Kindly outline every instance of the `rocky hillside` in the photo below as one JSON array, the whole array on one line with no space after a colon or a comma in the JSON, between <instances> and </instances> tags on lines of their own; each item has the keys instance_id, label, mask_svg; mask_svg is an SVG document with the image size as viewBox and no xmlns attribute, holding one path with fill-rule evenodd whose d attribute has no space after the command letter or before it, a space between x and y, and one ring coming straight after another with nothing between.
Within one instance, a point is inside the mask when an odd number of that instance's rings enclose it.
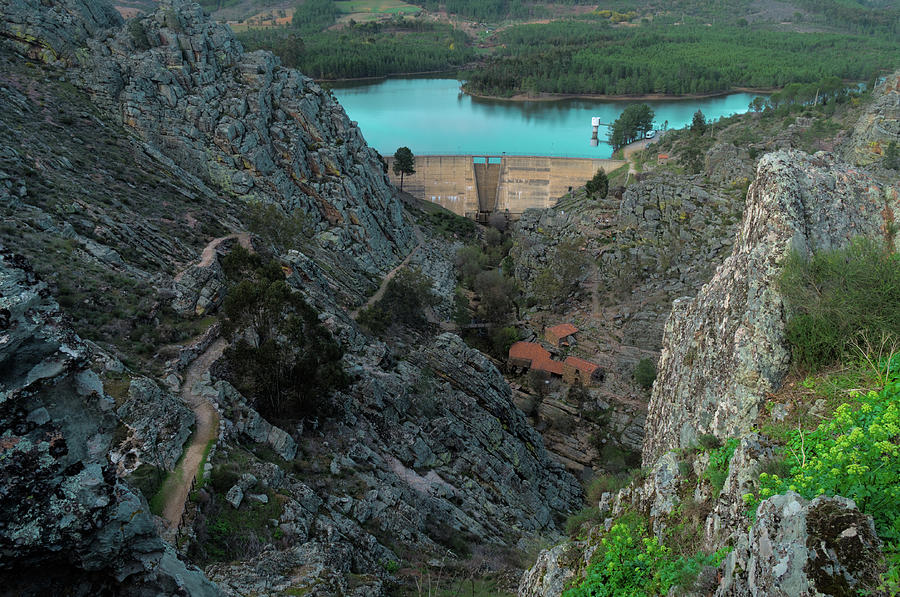
<instances>
[{"instance_id":1,"label":"rocky hillside","mask_svg":"<svg viewBox=\"0 0 900 597\"><path fill-rule=\"evenodd\" d=\"M173 548L161 540L141 495L117 478L115 467L107 456L117 424L114 399L105 393L100 376L92 370L91 351L65 322L65 316L23 258L4 248L0 256L0 424L4 484L0 499L0 572L4 594L114 594L131 595L166 594L219 595L219 591L199 571L180 562Z\"/></svg>"},{"instance_id":2,"label":"rocky hillside","mask_svg":"<svg viewBox=\"0 0 900 597\"><path fill-rule=\"evenodd\" d=\"M520 585L519 595L558 595L571 580L581 582L600 540L609 534L640 528L633 515L645 520L649 534L674 548L695 551L700 544L709 552L728 546L733 548L724 560L709 559L690 589L691 594L740 595L852 594L859 587L877 585L882 558L870 517L862 515L850 499L821 497L809 502L791 491L762 500L754 523L747 518L747 500L757 490L760 474L776 460L772 440L754 431L766 403L780 387L790 365L784 326L789 314L775 282L786 255L793 250L808 255L811 251L841 247L857 235L888 240L896 247L892 224L900 213L896 183L886 185L822 152L813 156L794 151L780 151L762 157L748 193L743 219L730 255L694 298L678 299L666 324L659 367L648 414L643 451L644 474L620 491L603 493L595 515L600 524L588 527L577 540L544 552Z\"/></svg>"},{"instance_id":3,"label":"rocky hillside","mask_svg":"<svg viewBox=\"0 0 900 597\"><path fill-rule=\"evenodd\" d=\"M28 595L55 592L57 586L84 587L83 593L162 594L384 594L414 580L429 560L465 575L468 557L492 558L489 572L515 569L518 542L534 535L555 536L560 522L581 500L581 487L551 456L512 400L510 389L492 363L451 334L401 332L406 346L400 352L359 329L347 312L375 290L382 276L418 246L416 259L439 290L451 270L443 238L416 226L389 185L380 161L329 94L267 53L245 54L226 28L210 23L196 4L164 1L156 13L124 23L105 2L4 0L0 4L0 188L4 261L2 280L8 342L1 347L3 476L7 481L1 533L3 590ZM240 245L278 265L289 287L304 298L325 332L338 343L348 382L333 398L336 414L288 420L261 417L258 405L225 380L228 363L209 363L233 337L217 324L231 284L225 260ZM179 524L159 536L148 511L160 513L199 418L178 395L214 408L218 424ZM284 246L271 229L296 222L304 237ZM279 207L263 227L248 229L270 205ZM54 568L59 576L22 574L38 568ZM213 584L183 561L201 565ZM27 500L38 491L47 504Z\"/></svg>"}]
</instances>

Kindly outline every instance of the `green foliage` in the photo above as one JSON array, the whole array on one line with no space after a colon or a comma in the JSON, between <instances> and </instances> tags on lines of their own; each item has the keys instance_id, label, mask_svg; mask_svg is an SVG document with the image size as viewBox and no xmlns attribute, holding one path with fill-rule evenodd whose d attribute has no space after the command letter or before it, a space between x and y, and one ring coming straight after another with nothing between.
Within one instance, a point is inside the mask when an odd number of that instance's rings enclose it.
<instances>
[{"instance_id":1,"label":"green foliage","mask_svg":"<svg viewBox=\"0 0 900 597\"><path fill-rule=\"evenodd\" d=\"M583 239L578 238L560 242L557 246L548 256L549 266L541 270L535 278L532 287L535 296L540 304L548 306L560 306L571 294L577 290L590 263L585 253L581 251L583 244Z\"/></svg>"},{"instance_id":2,"label":"green foliage","mask_svg":"<svg viewBox=\"0 0 900 597\"><path fill-rule=\"evenodd\" d=\"M415 159L410 149L404 146L397 149L394 155L394 161L392 167L394 174L401 176L401 180L400 189L402 190L404 175L410 175L415 173Z\"/></svg>"},{"instance_id":3,"label":"green foliage","mask_svg":"<svg viewBox=\"0 0 900 597\"><path fill-rule=\"evenodd\" d=\"M710 458L704 477L708 480L713 488L713 497L717 498L723 487L728 474L730 462L736 449L740 442L737 438L730 438L720 447L710 450L709 454Z\"/></svg>"},{"instance_id":4,"label":"green foliage","mask_svg":"<svg viewBox=\"0 0 900 597\"><path fill-rule=\"evenodd\" d=\"M334 23L339 12L332 0L303 0L303 2L297 5L293 16L292 23L293 27L305 33L311 33L320 31L328 27Z\"/></svg>"},{"instance_id":5,"label":"green foliage","mask_svg":"<svg viewBox=\"0 0 900 597\"><path fill-rule=\"evenodd\" d=\"M512 326L494 328L490 334L493 349L493 354L502 359L506 358L509 353L509 348L520 339L520 335L518 329Z\"/></svg>"},{"instance_id":6,"label":"green foliage","mask_svg":"<svg viewBox=\"0 0 900 597\"><path fill-rule=\"evenodd\" d=\"M236 35L248 50L267 49L278 55L286 66L300 69L304 73L319 79L335 79L385 76L393 74L451 70L461 67L476 56L469 44L466 34L448 25L399 17L383 23L351 24L340 29L303 33L302 38L288 29L267 29L246 31Z\"/></svg>"},{"instance_id":7,"label":"green foliage","mask_svg":"<svg viewBox=\"0 0 900 597\"><path fill-rule=\"evenodd\" d=\"M694 114L691 122L690 129L692 133L701 135L705 133L707 129L707 124L705 116L699 108Z\"/></svg>"},{"instance_id":8,"label":"green foliage","mask_svg":"<svg viewBox=\"0 0 900 597\"><path fill-rule=\"evenodd\" d=\"M656 364L654 360L649 358L643 358L636 364L634 371L634 377L639 386L645 389L650 389L655 381L657 373L656 368Z\"/></svg>"},{"instance_id":9,"label":"green foliage","mask_svg":"<svg viewBox=\"0 0 900 597\"><path fill-rule=\"evenodd\" d=\"M475 234L476 225L471 219L465 218L444 210L430 212L427 217L428 222L433 226L435 230L444 235L467 240L473 238Z\"/></svg>"},{"instance_id":10,"label":"green foliage","mask_svg":"<svg viewBox=\"0 0 900 597\"><path fill-rule=\"evenodd\" d=\"M780 87L792 82L813 83L828 75L852 81L887 64L896 64L896 42L892 36L879 37L830 33L792 33L722 25L707 27L701 23L673 27L658 15L652 24L636 27L611 27L607 21L589 17L508 28L497 35L501 49L469 75L466 88L478 93L503 96L530 91L558 93L644 94L654 93L679 94L719 92L738 87Z\"/></svg>"},{"instance_id":11,"label":"green foliage","mask_svg":"<svg viewBox=\"0 0 900 597\"><path fill-rule=\"evenodd\" d=\"M435 305L439 300L432 291L431 280L417 269L408 267L399 271L387 284L383 298L376 303L377 307L388 313L392 321L396 321L414 327L418 327L426 324L425 310Z\"/></svg>"},{"instance_id":12,"label":"green foliage","mask_svg":"<svg viewBox=\"0 0 900 597\"><path fill-rule=\"evenodd\" d=\"M745 500L753 513L761 500L791 490L809 499L819 495L840 495L854 500L861 511L873 517L878 535L883 540L891 569L888 576L900 574L900 449L897 442L900 432L900 353L881 360L880 366L885 384L880 391L852 392L851 399L839 406L832 417L824 421L812 432L797 430L790 434L786 449L791 466L788 475L761 473L758 493L745 495Z\"/></svg>"},{"instance_id":13,"label":"green foliage","mask_svg":"<svg viewBox=\"0 0 900 597\"><path fill-rule=\"evenodd\" d=\"M897 170L900 169L900 151L896 141L889 142L884 154L882 164L885 168Z\"/></svg>"},{"instance_id":14,"label":"green foliage","mask_svg":"<svg viewBox=\"0 0 900 597\"><path fill-rule=\"evenodd\" d=\"M592 179L585 184L585 188L588 194L603 199L607 198L609 186L609 181L607 176L602 168L597 170Z\"/></svg>"},{"instance_id":15,"label":"green foliage","mask_svg":"<svg viewBox=\"0 0 900 597\"><path fill-rule=\"evenodd\" d=\"M332 413L333 405L327 398L333 391L344 387L350 382L340 362L344 352L319 321L317 312L287 285L279 263L267 261L238 247L223 260L223 267L231 283L223 307L225 331L232 333L249 330L256 341L251 344L243 333L225 352L227 378L241 392L256 403L256 407L264 416L272 418L298 418Z\"/></svg>"},{"instance_id":16,"label":"green foliage","mask_svg":"<svg viewBox=\"0 0 900 597\"><path fill-rule=\"evenodd\" d=\"M248 230L260 237L269 241L278 251L283 252L293 248L299 248L303 242L311 233L305 215L298 209L286 214L281 207L273 203L266 203L259 201L253 201L247 204L247 222Z\"/></svg>"},{"instance_id":17,"label":"green foliage","mask_svg":"<svg viewBox=\"0 0 900 597\"><path fill-rule=\"evenodd\" d=\"M126 477L127 481L141 492L149 502L160 490L167 474L165 470L145 462L140 465L136 470Z\"/></svg>"},{"instance_id":18,"label":"green foliage","mask_svg":"<svg viewBox=\"0 0 900 597\"><path fill-rule=\"evenodd\" d=\"M653 128L653 119L655 114L648 104L630 104L613 124L609 140L614 150L643 137Z\"/></svg>"},{"instance_id":19,"label":"green foliage","mask_svg":"<svg viewBox=\"0 0 900 597\"><path fill-rule=\"evenodd\" d=\"M885 250L883 243L865 239L857 239L842 249L816 252L810 260L794 252L786 260L778 286L791 310L786 332L794 363L815 370L838 361L845 352L850 342L861 334L877 337L885 333L900 337L900 260L897 256Z\"/></svg>"},{"instance_id":20,"label":"green foliage","mask_svg":"<svg viewBox=\"0 0 900 597\"><path fill-rule=\"evenodd\" d=\"M360 310L357 317L357 322L362 325L375 334L381 336L387 329L392 321L389 313L376 304L375 304Z\"/></svg>"},{"instance_id":21,"label":"green foliage","mask_svg":"<svg viewBox=\"0 0 900 597\"><path fill-rule=\"evenodd\" d=\"M151 48L144 25L139 18L133 18L128 21L127 30L136 49L140 51L145 51Z\"/></svg>"},{"instance_id":22,"label":"green foliage","mask_svg":"<svg viewBox=\"0 0 900 597\"><path fill-rule=\"evenodd\" d=\"M198 560L207 562L243 560L254 556L260 552L265 545L274 542L280 529L273 529L269 521L279 519L282 513L281 496L268 491L268 502L264 504L248 499L243 501L239 509L235 509L225 502L223 494L216 493L204 509L203 515L196 523L197 540L192 547L193 554Z\"/></svg>"},{"instance_id":23,"label":"green foliage","mask_svg":"<svg viewBox=\"0 0 900 597\"><path fill-rule=\"evenodd\" d=\"M728 552L727 548L710 555L700 553L689 557L676 555L649 533L643 519L633 515L626 515L619 519L601 541L600 545L585 573L584 580L563 593L563 597L648 597L656 595L666 595L672 587L688 586L704 566L717 566Z\"/></svg>"},{"instance_id":24,"label":"green foliage","mask_svg":"<svg viewBox=\"0 0 900 597\"><path fill-rule=\"evenodd\" d=\"M513 313L515 298L519 292L515 280L504 275L497 269L481 271L476 277L474 283L474 290L481 297L477 309L477 313L480 318L490 323L501 324L507 321Z\"/></svg>"}]
</instances>

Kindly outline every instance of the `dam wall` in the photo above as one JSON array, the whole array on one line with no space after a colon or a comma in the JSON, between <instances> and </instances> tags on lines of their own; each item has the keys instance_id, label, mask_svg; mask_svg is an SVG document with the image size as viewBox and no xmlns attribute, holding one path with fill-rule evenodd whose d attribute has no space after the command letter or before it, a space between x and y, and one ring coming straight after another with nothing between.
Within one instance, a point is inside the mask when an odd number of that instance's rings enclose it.
<instances>
[{"instance_id":1,"label":"dam wall","mask_svg":"<svg viewBox=\"0 0 900 597\"><path fill-rule=\"evenodd\" d=\"M551 207L559 197L584 184L601 168L608 173L627 163L622 160L530 156L424 156L416 156L416 174L404 176L403 189L418 198L436 203L459 215L476 219L485 219L490 213L503 212L515 217L526 209ZM388 156L389 175L393 183L399 187L401 177L394 175L392 168L393 158Z\"/></svg>"}]
</instances>

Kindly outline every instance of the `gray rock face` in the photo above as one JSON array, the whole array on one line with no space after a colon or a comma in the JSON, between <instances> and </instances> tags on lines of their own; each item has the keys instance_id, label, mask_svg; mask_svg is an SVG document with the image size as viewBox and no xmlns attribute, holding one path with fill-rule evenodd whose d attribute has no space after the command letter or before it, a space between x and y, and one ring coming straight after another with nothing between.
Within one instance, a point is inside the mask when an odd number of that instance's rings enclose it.
<instances>
[{"instance_id":1,"label":"gray rock face","mask_svg":"<svg viewBox=\"0 0 900 597\"><path fill-rule=\"evenodd\" d=\"M776 284L782 260L792 249L808 255L815 249L838 248L857 236L882 237L885 220L900 217L900 206L894 193L825 154L811 156L795 151L779 151L761 158L756 179L749 189L744 220L732 253L695 299L677 299L667 322L657 376L651 398L642 457L645 465L651 465L667 450L690 445L700 434L709 433L725 438L749 429L767 392L776 391L788 369L789 357L784 336L786 312Z\"/></svg>"},{"instance_id":2,"label":"gray rock face","mask_svg":"<svg viewBox=\"0 0 900 597\"><path fill-rule=\"evenodd\" d=\"M582 554L583 545L576 542L566 542L541 552L537 562L523 576L519 584L518 597L559 597L565 589L567 584L575 575L573 568Z\"/></svg>"},{"instance_id":3,"label":"gray rock face","mask_svg":"<svg viewBox=\"0 0 900 597\"><path fill-rule=\"evenodd\" d=\"M848 161L860 165L870 164L881 160L889 143L893 142L900 145L900 70L887 77L880 87L875 90L875 99L857 123L849 141L844 148L844 156Z\"/></svg>"},{"instance_id":4,"label":"gray rock face","mask_svg":"<svg viewBox=\"0 0 900 597\"><path fill-rule=\"evenodd\" d=\"M765 499L758 507L757 520L747 538L742 540L726 560L724 580L716 592L716 597L746 596L761 597L803 597L821 595L855 595L876 588L883 565L879 541L871 518L860 513L852 500L840 497L819 497L809 502L793 492Z\"/></svg>"},{"instance_id":5,"label":"gray rock face","mask_svg":"<svg viewBox=\"0 0 900 597\"><path fill-rule=\"evenodd\" d=\"M87 40L100 35L110 29L120 27L123 22L118 12L107 2L89 2L82 0L61 0L51 4L37 0L3 0L0 4L0 13L4 14L0 22L0 29L6 42L30 57L49 62L62 61L70 64L76 62L76 51L84 47Z\"/></svg>"},{"instance_id":6,"label":"gray rock face","mask_svg":"<svg viewBox=\"0 0 900 597\"><path fill-rule=\"evenodd\" d=\"M67 590L89 595L107 592L125 595L174 594L177 590L192 595L218 595L218 591L197 571L188 569L158 537L144 501L116 478L115 469L106 457L115 424L114 401L104 393L100 378L90 370L88 349L63 321L62 313L22 258L2 250L0 256L0 439L0 473L4 480L0 494L0 571L4 579L4 591L21 595L56 594Z\"/></svg>"},{"instance_id":7,"label":"gray rock face","mask_svg":"<svg viewBox=\"0 0 900 597\"><path fill-rule=\"evenodd\" d=\"M134 437L128 443L133 445L134 452L131 458L125 457L124 468L130 471L142 461L167 470L173 470L182 453L182 449L190 434L195 421L194 413L190 409L181 399L165 392L151 380L144 378L137 378L131 382L127 401L115 411L120 419L132 429Z\"/></svg>"},{"instance_id":8,"label":"gray rock face","mask_svg":"<svg viewBox=\"0 0 900 597\"><path fill-rule=\"evenodd\" d=\"M216 383L214 389L217 395L214 399L221 409L228 411L233 431L255 443L268 445L285 461L292 461L297 452L297 445L293 438L281 429L269 423L257 412L248 406L245 398L227 382L221 381Z\"/></svg>"},{"instance_id":9,"label":"gray rock face","mask_svg":"<svg viewBox=\"0 0 900 597\"><path fill-rule=\"evenodd\" d=\"M742 188L750 182L754 174L749 154L746 149L740 149L729 143L721 143L714 145L705 155L705 172L708 179L713 183L723 188Z\"/></svg>"},{"instance_id":10,"label":"gray rock face","mask_svg":"<svg viewBox=\"0 0 900 597\"><path fill-rule=\"evenodd\" d=\"M86 85L121 116L122 122L182 164L194 164L197 176L227 195L248 199L279 202L287 210L302 209L315 229L317 244L335 261L350 259L351 269L379 275L416 244L399 202L395 198L377 154L366 145L358 128L352 125L340 105L314 82L298 72L280 67L277 58L266 52L245 53L228 28L210 21L197 4L175 0L161 3L159 11L139 21L150 49L144 49L129 30L120 30L114 38L89 42L91 52L84 60ZM355 284L368 284L362 277Z\"/></svg>"}]
</instances>

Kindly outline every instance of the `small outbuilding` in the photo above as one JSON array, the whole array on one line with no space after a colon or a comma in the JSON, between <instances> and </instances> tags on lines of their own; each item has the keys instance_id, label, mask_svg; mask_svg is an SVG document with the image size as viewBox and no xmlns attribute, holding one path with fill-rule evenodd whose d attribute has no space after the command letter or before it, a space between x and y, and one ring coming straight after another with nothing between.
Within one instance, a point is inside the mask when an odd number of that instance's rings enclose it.
<instances>
[{"instance_id":1,"label":"small outbuilding","mask_svg":"<svg viewBox=\"0 0 900 597\"><path fill-rule=\"evenodd\" d=\"M569 356L563 363L563 379L566 383L571 385L578 379L586 387L591 386L602 381L604 377L604 373L599 365L577 357Z\"/></svg>"},{"instance_id":2,"label":"small outbuilding","mask_svg":"<svg viewBox=\"0 0 900 597\"><path fill-rule=\"evenodd\" d=\"M576 327L570 323L564 323L545 329L545 338L550 344L556 347L563 347L575 344L575 334L579 331Z\"/></svg>"},{"instance_id":3,"label":"small outbuilding","mask_svg":"<svg viewBox=\"0 0 900 597\"><path fill-rule=\"evenodd\" d=\"M663 165L669 163L670 159L670 155L665 153L659 153L658 155L657 162L658 160L658 165Z\"/></svg>"}]
</instances>

